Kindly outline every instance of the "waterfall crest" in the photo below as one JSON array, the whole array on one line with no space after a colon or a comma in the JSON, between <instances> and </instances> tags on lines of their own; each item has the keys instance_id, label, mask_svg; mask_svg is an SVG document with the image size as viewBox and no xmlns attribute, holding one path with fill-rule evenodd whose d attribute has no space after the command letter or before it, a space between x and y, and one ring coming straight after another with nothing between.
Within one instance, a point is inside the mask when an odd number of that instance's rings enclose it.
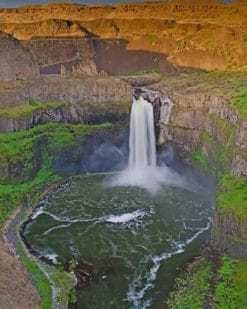
<instances>
[{"instance_id":1,"label":"waterfall crest","mask_svg":"<svg viewBox=\"0 0 247 309\"><path fill-rule=\"evenodd\" d=\"M154 120L153 109L152 104L148 103L145 99L140 96L137 100L134 96L133 101L130 118L130 123L129 146L129 170L135 170L144 169L150 166L156 166L156 148L154 128Z\"/></svg>"}]
</instances>

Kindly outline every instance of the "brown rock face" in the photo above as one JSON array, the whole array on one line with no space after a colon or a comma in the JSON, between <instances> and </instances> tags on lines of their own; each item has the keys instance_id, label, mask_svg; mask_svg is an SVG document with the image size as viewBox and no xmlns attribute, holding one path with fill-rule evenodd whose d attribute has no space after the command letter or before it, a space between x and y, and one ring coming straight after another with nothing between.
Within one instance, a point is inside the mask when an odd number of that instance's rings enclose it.
<instances>
[{"instance_id":1,"label":"brown rock face","mask_svg":"<svg viewBox=\"0 0 247 309\"><path fill-rule=\"evenodd\" d=\"M0 308L3 309L36 309L40 308L40 300L37 291L33 287L30 281L29 276L24 268L7 246L2 239L2 236L0 236L0 272L1 276L0 285Z\"/></svg>"},{"instance_id":2,"label":"brown rock face","mask_svg":"<svg viewBox=\"0 0 247 309\"><path fill-rule=\"evenodd\" d=\"M1 25L1 31L9 33L13 35L18 39L24 40L28 40L34 37L44 37L42 36L48 37L65 36L70 37L68 36L87 37L87 31L81 27L78 23L66 20L48 19L49 20L44 20L36 22L22 23L9 23Z\"/></svg>"},{"instance_id":3,"label":"brown rock face","mask_svg":"<svg viewBox=\"0 0 247 309\"><path fill-rule=\"evenodd\" d=\"M159 125L160 130L159 137L159 143L171 142L175 143L179 147L181 152L185 154L185 157L190 157L196 150L201 149L204 156L213 163L216 158L217 149L226 147L227 143L231 143L233 151L227 163L227 169L231 175L239 177L247 177L247 160L246 156L247 148L247 128L246 121L241 119L237 111L232 109L229 105L228 99L218 96L213 95L207 92L184 94L179 91L169 89L162 81L152 88L161 90L164 94L168 95L172 102L168 118L167 109L161 109ZM212 137L213 141L211 141L206 137ZM232 139L230 132L234 132Z\"/></svg>"},{"instance_id":4,"label":"brown rock face","mask_svg":"<svg viewBox=\"0 0 247 309\"><path fill-rule=\"evenodd\" d=\"M189 0L183 1L175 0L161 2L129 3L111 6L86 6L67 4L55 4L35 6L29 6L17 9L0 9L0 30L11 34L16 38L23 41L38 58L41 64L51 64L50 60L57 62L72 59L70 50L66 48L66 52L61 59L61 51L53 47L53 43L49 46L52 37L55 46L61 38L69 37L72 43L71 49L75 50L78 44L87 45L88 38L104 39L102 44L93 48L89 39L89 48L79 48L80 57L88 57L88 50L91 57L96 54L100 59L107 55L104 47L105 39L110 39L121 46L120 39L126 42L126 49L129 53L130 65L137 62L132 52L140 52L139 56L143 58L143 52L150 53L149 57L158 58L158 62L163 55L162 63L167 67L167 63L180 66L208 69L223 69L227 67L243 67L247 64L246 43L247 6L245 1L236 1L227 4L214 0L209 1ZM142 59L149 63L144 71L160 69L160 66L150 66L150 59L146 56ZM125 57L119 57L119 66L126 64ZM112 45L107 45L109 55L114 56ZM124 49L115 49L114 52L124 52ZM142 70L139 66L133 70ZM41 54L43 44L44 56ZM81 43L84 37L85 43ZM109 73L113 70L109 68Z\"/></svg>"},{"instance_id":5,"label":"brown rock face","mask_svg":"<svg viewBox=\"0 0 247 309\"><path fill-rule=\"evenodd\" d=\"M0 34L0 68L1 66L0 75L0 81L18 80L22 80L35 78L39 76L39 68L37 63L35 62L33 57L29 51L25 49L22 45L18 40L6 35Z\"/></svg>"},{"instance_id":6,"label":"brown rock face","mask_svg":"<svg viewBox=\"0 0 247 309\"><path fill-rule=\"evenodd\" d=\"M36 56L38 62L41 66L49 64L58 63L73 59L80 57L82 59L90 59L94 56L94 52L92 48L90 40L84 38L78 37L41 37L37 38L33 38L27 41L22 41L22 44Z\"/></svg>"},{"instance_id":7,"label":"brown rock face","mask_svg":"<svg viewBox=\"0 0 247 309\"><path fill-rule=\"evenodd\" d=\"M217 208L213 220L213 230L211 240L213 246L222 252L226 252L232 256L238 258L246 258L247 254L247 228L246 221L238 217L232 213L224 214L217 212Z\"/></svg>"},{"instance_id":8,"label":"brown rock face","mask_svg":"<svg viewBox=\"0 0 247 309\"><path fill-rule=\"evenodd\" d=\"M81 104L121 102L131 102L132 98L131 97L132 89L130 85L117 78L111 77L93 77L73 78L63 78L56 76L48 76L29 83L18 82L12 89L0 91L0 107L4 108L11 107L29 102L30 97L40 102L67 102L72 105L79 103Z\"/></svg>"}]
</instances>

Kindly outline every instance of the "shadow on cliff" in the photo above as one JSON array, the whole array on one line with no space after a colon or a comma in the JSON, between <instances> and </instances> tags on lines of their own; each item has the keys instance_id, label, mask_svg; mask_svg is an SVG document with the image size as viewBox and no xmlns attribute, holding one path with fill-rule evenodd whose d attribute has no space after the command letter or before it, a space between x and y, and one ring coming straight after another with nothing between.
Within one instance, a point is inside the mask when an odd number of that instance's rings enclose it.
<instances>
[{"instance_id":1,"label":"shadow on cliff","mask_svg":"<svg viewBox=\"0 0 247 309\"><path fill-rule=\"evenodd\" d=\"M167 55L155 52L142 50L127 50L128 41L121 39L103 39L95 36L87 38L79 38L69 39L70 43L70 48L66 44L59 50L55 49L50 51L51 46L48 47L49 51L49 58L53 59L53 63L41 67L41 74L61 74L61 65L63 65L67 71L71 71L73 66L77 65L84 59L91 59L95 61L98 72L105 72L110 75L124 75L139 74L147 72L172 72L177 71L177 68L167 60ZM38 58L40 57L38 49L31 46L31 42L29 48L36 54ZM50 42L51 38L42 39L42 46L44 45L46 40ZM56 38L56 41L64 40L64 38ZM63 48L70 51L63 52ZM80 41L79 48L77 41ZM63 57L58 56L62 53Z\"/></svg>"},{"instance_id":2,"label":"shadow on cliff","mask_svg":"<svg viewBox=\"0 0 247 309\"><path fill-rule=\"evenodd\" d=\"M167 61L167 56L163 54L155 52L140 50L128 50L127 47L128 41L121 39L106 39L92 38L92 43L95 53L95 60L97 67L99 71L104 71L111 75L132 74L136 74L146 72L150 72L154 71L161 72L169 72L178 70L172 64Z\"/></svg>"}]
</instances>

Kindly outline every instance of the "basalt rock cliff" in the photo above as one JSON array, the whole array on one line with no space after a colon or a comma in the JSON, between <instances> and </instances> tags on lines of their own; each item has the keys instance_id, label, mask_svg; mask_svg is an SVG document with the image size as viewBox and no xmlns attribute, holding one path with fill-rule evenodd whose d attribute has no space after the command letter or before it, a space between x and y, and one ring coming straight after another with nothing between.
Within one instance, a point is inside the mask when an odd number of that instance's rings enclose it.
<instances>
[{"instance_id":1,"label":"basalt rock cliff","mask_svg":"<svg viewBox=\"0 0 247 309\"><path fill-rule=\"evenodd\" d=\"M199 92L192 90L184 89L180 85L180 89L170 89L169 80L150 86L152 90L144 89L144 95L153 105L156 110L159 105L159 112L157 113L156 120L158 142L161 146L170 143L175 147L183 158L199 160L204 167L219 176L224 173L232 177L243 179L242 187L247 185L247 159L246 155L247 151L247 123L246 119L242 117L240 113L230 105L230 99L226 97L212 94L206 91ZM213 221L213 227L211 239L211 243L214 248L222 253L226 252L234 257L243 258L247 256L247 241L246 237L247 229L246 219L238 210L233 207L226 208L221 205L221 197L216 197L216 209ZM237 190L237 187L225 187L220 183L218 195L224 194L224 192ZM246 209L246 201L240 199L237 203L241 210Z\"/></svg>"}]
</instances>

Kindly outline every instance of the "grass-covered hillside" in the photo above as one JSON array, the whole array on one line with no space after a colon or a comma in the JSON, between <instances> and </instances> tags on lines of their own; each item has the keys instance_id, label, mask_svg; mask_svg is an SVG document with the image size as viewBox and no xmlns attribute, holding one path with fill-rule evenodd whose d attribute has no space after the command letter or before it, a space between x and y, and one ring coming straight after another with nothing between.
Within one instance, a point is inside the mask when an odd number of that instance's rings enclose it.
<instances>
[{"instance_id":1,"label":"grass-covered hillside","mask_svg":"<svg viewBox=\"0 0 247 309\"><path fill-rule=\"evenodd\" d=\"M41 125L29 130L3 134L0 135L0 154L1 158L0 165L0 169L7 172L2 173L0 188L0 227L6 221L11 214L21 202L24 197L29 198L34 194L46 187L49 183L59 179L59 176L53 174L50 170L53 158L57 150L74 145L83 137L109 128L112 124L108 123L97 125L69 125L50 123L49 124ZM8 176L11 172L16 174L16 177ZM35 147L38 147L40 153L35 153Z\"/></svg>"}]
</instances>

